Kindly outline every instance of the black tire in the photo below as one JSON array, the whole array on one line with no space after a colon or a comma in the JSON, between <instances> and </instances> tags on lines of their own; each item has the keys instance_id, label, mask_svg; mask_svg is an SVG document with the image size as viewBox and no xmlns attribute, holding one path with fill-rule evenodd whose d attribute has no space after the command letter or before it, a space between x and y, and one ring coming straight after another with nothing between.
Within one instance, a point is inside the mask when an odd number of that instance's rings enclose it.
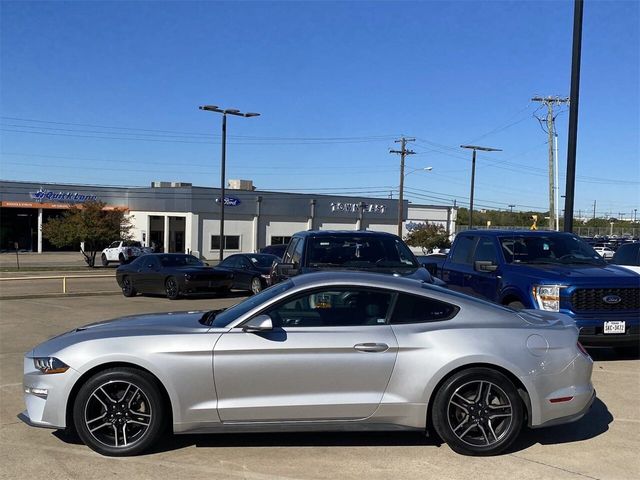
<instances>
[{"instance_id":1,"label":"black tire","mask_svg":"<svg viewBox=\"0 0 640 480\"><path fill-rule=\"evenodd\" d=\"M101 256L101 263L103 267L104 267L108 266L109 262L107 259L106 255L103 253Z\"/></svg>"},{"instance_id":2,"label":"black tire","mask_svg":"<svg viewBox=\"0 0 640 480\"><path fill-rule=\"evenodd\" d=\"M466 455L483 456L495 455L509 447L517 437L523 425L524 413L523 403L513 383L504 374L488 368L473 368L457 372L447 380L436 393L432 409L432 423L437 433L455 452Z\"/></svg>"},{"instance_id":3,"label":"black tire","mask_svg":"<svg viewBox=\"0 0 640 480\"><path fill-rule=\"evenodd\" d=\"M128 276L124 276L122 279L122 292L125 297L133 297L137 295L137 292L133 285L132 281L131 280Z\"/></svg>"},{"instance_id":4,"label":"black tire","mask_svg":"<svg viewBox=\"0 0 640 480\"><path fill-rule=\"evenodd\" d=\"M518 301L513 301L509 303L508 304L507 306L513 309L517 310L521 310L526 308L524 304L522 302Z\"/></svg>"},{"instance_id":5,"label":"black tire","mask_svg":"<svg viewBox=\"0 0 640 480\"><path fill-rule=\"evenodd\" d=\"M263 288L262 283L259 277L253 277L250 284L250 291L252 295L255 295L261 292Z\"/></svg>"},{"instance_id":6,"label":"black tire","mask_svg":"<svg viewBox=\"0 0 640 480\"><path fill-rule=\"evenodd\" d=\"M177 281L175 277L171 276L172 277L167 278L165 282L165 290L167 298L171 300L175 300L179 298L180 294L179 286Z\"/></svg>"},{"instance_id":7,"label":"black tire","mask_svg":"<svg viewBox=\"0 0 640 480\"><path fill-rule=\"evenodd\" d=\"M147 449L159 438L163 428L165 406L155 378L146 372L130 368L113 368L98 373L87 380L78 391L73 407L73 421L79 437L91 449L101 454L109 456L126 456L138 454Z\"/></svg>"},{"instance_id":8,"label":"black tire","mask_svg":"<svg viewBox=\"0 0 640 480\"><path fill-rule=\"evenodd\" d=\"M121 265L123 265L127 263L127 262L123 254L121 252L119 255L119 261Z\"/></svg>"}]
</instances>

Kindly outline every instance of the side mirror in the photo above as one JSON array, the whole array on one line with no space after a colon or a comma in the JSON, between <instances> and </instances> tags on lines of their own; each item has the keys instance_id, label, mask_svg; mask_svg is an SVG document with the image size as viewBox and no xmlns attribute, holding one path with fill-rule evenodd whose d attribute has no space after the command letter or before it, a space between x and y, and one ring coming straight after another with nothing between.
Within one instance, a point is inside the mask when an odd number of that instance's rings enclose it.
<instances>
[{"instance_id":1,"label":"side mirror","mask_svg":"<svg viewBox=\"0 0 640 480\"><path fill-rule=\"evenodd\" d=\"M274 265L274 269L277 274L283 276L288 276L292 274L293 272L297 267L298 266L294 263L285 263L279 262Z\"/></svg>"},{"instance_id":2,"label":"side mirror","mask_svg":"<svg viewBox=\"0 0 640 480\"><path fill-rule=\"evenodd\" d=\"M482 272L495 272L498 268L498 266L494 264L490 261L475 261L474 264L474 270Z\"/></svg>"},{"instance_id":3,"label":"side mirror","mask_svg":"<svg viewBox=\"0 0 640 480\"><path fill-rule=\"evenodd\" d=\"M243 325L243 331L249 333L253 333L269 331L273 330L273 324L271 318L267 315L262 314L249 320L248 322Z\"/></svg>"}]
</instances>

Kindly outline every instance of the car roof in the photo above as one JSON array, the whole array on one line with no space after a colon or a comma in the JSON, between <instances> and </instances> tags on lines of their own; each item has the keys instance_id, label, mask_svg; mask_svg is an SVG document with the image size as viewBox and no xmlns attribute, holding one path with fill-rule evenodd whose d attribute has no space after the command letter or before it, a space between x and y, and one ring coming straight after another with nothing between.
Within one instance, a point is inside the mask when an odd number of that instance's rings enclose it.
<instances>
[{"instance_id":1,"label":"car roof","mask_svg":"<svg viewBox=\"0 0 640 480\"><path fill-rule=\"evenodd\" d=\"M382 236L394 238L399 238L398 236L390 233L384 232L361 230L309 230L295 233L293 237L316 237L339 236L351 237L356 236L363 237L378 237Z\"/></svg>"},{"instance_id":2,"label":"car roof","mask_svg":"<svg viewBox=\"0 0 640 480\"><path fill-rule=\"evenodd\" d=\"M538 236L561 235L569 235L574 236L574 234L569 232L563 232L544 230L494 230L474 229L459 231L457 235L464 234L468 234L492 236Z\"/></svg>"},{"instance_id":3,"label":"car roof","mask_svg":"<svg viewBox=\"0 0 640 480\"><path fill-rule=\"evenodd\" d=\"M414 279L393 276L381 273L373 273L360 271L334 270L329 271L322 271L312 272L292 277L289 279L297 286L302 286L319 282L347 284L378 284L383 288L402 288L415 289L419 290L424 282Z\"/></svg>"}]
</instances>

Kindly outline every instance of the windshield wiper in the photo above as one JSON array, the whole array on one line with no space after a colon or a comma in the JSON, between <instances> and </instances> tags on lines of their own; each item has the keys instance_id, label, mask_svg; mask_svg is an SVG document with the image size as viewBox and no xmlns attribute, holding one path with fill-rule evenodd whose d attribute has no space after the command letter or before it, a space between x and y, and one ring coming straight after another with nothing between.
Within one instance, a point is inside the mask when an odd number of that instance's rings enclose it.
<instances>
[{"instance_id":1,"label":"windshield wiper","mask_svg":"<svg viewBox=\"0 0 640 480\"><path fill-rule=\"evenodd\" d=\"M222 309L212 310L205 313L204 314L199 321L202 324L207 326L211 326L215 318L218 314L222 312L227 309Z\"/></svg>"}]
</instances>

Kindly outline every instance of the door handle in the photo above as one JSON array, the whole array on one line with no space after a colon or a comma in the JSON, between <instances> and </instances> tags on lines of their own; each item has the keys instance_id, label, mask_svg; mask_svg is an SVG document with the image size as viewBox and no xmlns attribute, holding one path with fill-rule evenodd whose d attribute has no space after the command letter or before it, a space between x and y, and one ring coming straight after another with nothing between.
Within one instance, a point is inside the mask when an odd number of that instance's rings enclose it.
<instances>
[{"instance_id":1,"label":"door handle","mask_svg":"<svg viewBox=\"0 0 640 480\"><path fill-rule=\"evenodd\" d=\"M383 352L389 349L389 345L382 343L363 343L354 345L354 349L358 351L367 352Z\"/></svg>"}]
</instances>

